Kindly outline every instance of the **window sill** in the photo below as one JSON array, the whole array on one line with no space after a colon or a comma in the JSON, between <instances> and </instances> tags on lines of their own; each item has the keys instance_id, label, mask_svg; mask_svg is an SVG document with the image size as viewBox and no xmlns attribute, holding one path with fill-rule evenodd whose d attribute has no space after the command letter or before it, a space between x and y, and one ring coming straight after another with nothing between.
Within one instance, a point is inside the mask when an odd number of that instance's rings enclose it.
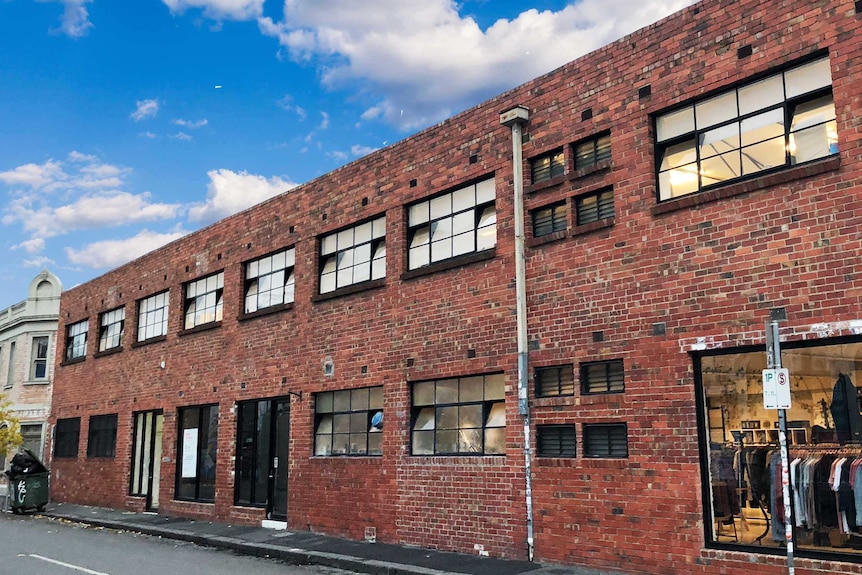
<instances>
[{"instance_id":1,"label":"window sill","mask_svg":"<svg viewBox=\"0 0 862 575\"><path fill-rule=\"evenodd\" d=\"M291 302L286 304L280 304L257 310L253 312L245 313L240 314L237 319L239 321L244 321L260 317L274 314L292 309L295 305Z\"/></svg>"},{"instance_id":2,"label":"window sill","mask_svg":"<svg viewBox=\"0 0 862 575\"><path fill-rule=\"evenodd\" d=\"M571 231L572 237L585 234L598 230L613 227L615 220L614 216L613 217L605 218L592 222L574 227Z\"/></svg>"},{"instance_id":3,"label":"window sill","mask_svg":"<svg viewBox=\"0 0 862 575\"><path fill-rule=\"evenodd\" d=\"M694 193L674 199L661 202L651 208L652 215L656 216L687 208L693 207L723 199L756 191L770 187L836 170L840 167L840 156L836 155L817 161L782 169L778 171L702 192Z\"/></svg>"},{"instance_id":4,"label":"window sill","mask_svg":"<svg viewBox=\"0 0 862 575\"><path fill-rule=\"evenodd\" d=\"M494 259L496 256L496 247L477 252L458 256L419 268L402 273L401 280L408 280L432 274L443 271L457 268L480 262Z\"/></svg>"},{"instance_id":5,"label":"window sill","mask_svg":"<svg viewBox=\"0 0 862 575\"><path fill-rule=\"evenodd\" d=\"M312 301L316 303L344 296L380 288L385 286L385 278L379 278L381 279L372 280L348 286L323 294L319 294L312 297Z\"/></svg>"},{"instance_id":6,"label":"window sill","mask_svg":"<svg viewBox=\"0 0 862 575\"><path fill-rule=\"evenodd\" d=\"M40 379L38 380L34 380L24 381L22 385L29 386L49 385L52 382L48 379Z\"/></svg>"},{"instance_id":7,"label":"window sill","mask_svg":"<svg viewBox=\"0 0 862 575\"><path fill-rule=\"evenodd\" d=\"M543 181L525 186L524 193L530 194L534 193L557 186L565 182L569 178L565 175L560 175Z\"/></svg>"},{"instance_id":8,"label":"window sill","mask_svg":"<svg viewBox=\"0 0 862 575\"><path fill-rule=\"evenodd\" d=\"M118 353L123 351L123 346L117 346L119 347L112 348L102 351L94 353L93 357L98 358L108 356L113 354Z\"/></svg>"},{"instance_id":9,"label":"window sill","mask_svg":"<svg viewBox=\"0 0 862 575\"><path fill-rule=\"evenodd\" d=\"M533 404L535 408L550 407L557 407L578 405L578 399L573 395L568 395L562 396L548 396L536 397Z\"/></svg>"},{"instance_id":10,"label":"window sill","mask_svg":"<svg viewBox=\"0 0 862 575\"><path fill-rule=\"evenodd\" d=\"M59 364L62 366L67 366L75 364L80 363L86 360L86 356L82 356L63 361Z\"/></svg>"},{"instance_id":11,"label":"window sill","mask_svg":"<svg viewBox=\"0 0 862 575\"><path fill-rule=\"evenodd\" d=\"M141 340L133 343L131 345L132 348L136 348L141 347L148 345L166 341L167 337L165 334L160 336L156 336L145 340Z\"/></svg>"},{"instance_id":12,"label":"window sill","mask_svg":"<svg viewBox=\"0 0 862 575\"><path fill-rule=\"evenodd\" d=\"M218 328L220 328L222 324L222 321L216 321L200 325L187 329L177 332L179 337L185 336Z\"/></svg>"},{"instance_id":13,"label":"window sill","mask_svg":"<svg viewBox=\"0 0 862 575\"><path fill-rule=\"evenodd\" d=\"M595 164L569 173L567 179L570 180L576 180L584 178L600 172L610 171L613 167L613 160L603 160Z\"/></svg>"},{"instance_id":14,"label":"window sill","mask_svg":"<svg viewBox=\"0 0 862 575\"><path fill-rule=\"evenodd\" d=\"M525 242L526 246L531 248L536 247L566 238L568 234L566 230L561 230L556 232L538 237L527 238Z\"/></svg>"}]
</instances>

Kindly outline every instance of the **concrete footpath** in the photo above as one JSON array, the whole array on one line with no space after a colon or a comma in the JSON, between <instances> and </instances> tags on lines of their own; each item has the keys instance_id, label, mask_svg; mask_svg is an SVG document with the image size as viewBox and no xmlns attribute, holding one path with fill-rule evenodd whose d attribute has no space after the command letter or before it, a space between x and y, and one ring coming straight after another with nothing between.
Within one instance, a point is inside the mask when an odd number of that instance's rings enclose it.
<instances>
[{"instance_id":1,"label":"concrete footpath","mask_svg":"<svg viewBox=\"0 0 862 575\"><path fill-rule=\"evenodd\" d=\"M373 575L601 575L627 575L622 573L563 566L558 566L439 551L410 546L348 540L304 531L275 530L256 526L234 525L160 515L67 504L49 503L43 516L107 528L134 532L195 543L199 545L225 549L252 556L273 558L297 565L320 565ZM5 509L4 498L0 496L0 509Z\"/></svg>"}]
</instances>

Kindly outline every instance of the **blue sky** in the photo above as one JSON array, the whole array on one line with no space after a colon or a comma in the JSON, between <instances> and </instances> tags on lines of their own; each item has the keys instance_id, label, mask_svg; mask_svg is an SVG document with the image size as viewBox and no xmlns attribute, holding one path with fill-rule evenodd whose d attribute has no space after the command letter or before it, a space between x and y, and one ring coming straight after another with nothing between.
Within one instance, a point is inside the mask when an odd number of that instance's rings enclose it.
<instances>
[{"instance_id":1,"label":"blue sky","mask_svg":"<svg viewBox=\"0 0 862 575\"><path fill-rule=\"evenodd\" d=\"M694 0L518 0L0 0L0 310L24 299L31 279L45 266L59 276L66 288L82 283L163 244L394 142L691 4Z\"/></svg>"}]
</instances>

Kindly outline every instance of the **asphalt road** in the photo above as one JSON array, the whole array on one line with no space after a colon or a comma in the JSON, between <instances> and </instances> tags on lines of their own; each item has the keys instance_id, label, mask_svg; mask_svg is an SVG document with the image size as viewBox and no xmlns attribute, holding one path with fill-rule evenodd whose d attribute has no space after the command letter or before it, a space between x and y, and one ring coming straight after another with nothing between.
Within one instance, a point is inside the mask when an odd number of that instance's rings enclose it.
<instances>
[{"instance_id":1,"label":"asphalt road","mask_svg":"<svg viewBox=\"0 0 862 575\"><path fill-rule=\"evenodd\" d=\"M238 555L228 551L200 547L193 544L126 532L93 527L31 515L22 517L0 512L0 575L230 575L250 573L257 575L340 575L348 572L322 567L296 567L276 561Z\"/></svg>"}]
</instances>

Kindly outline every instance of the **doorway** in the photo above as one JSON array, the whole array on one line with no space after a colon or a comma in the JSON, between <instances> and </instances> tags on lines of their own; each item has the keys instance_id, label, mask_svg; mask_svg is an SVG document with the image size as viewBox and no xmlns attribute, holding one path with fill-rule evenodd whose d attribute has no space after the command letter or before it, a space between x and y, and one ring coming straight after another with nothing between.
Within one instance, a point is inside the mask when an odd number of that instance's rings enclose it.
<instances>
[{"instance_id":1,"label":"doorway","mask_svg":"<svg viewBox=\"0 0 862 575\"><path fill-rule=\"evenodd\" d=\"M249 401L238 404L237 463L235 501L237 505L265 507L267 520L286 521L287 515L289 436L290 403L288 398L280 398Z\"/></svg>"},{"instance_id":2,"label":"doorway","mask_svg":"<svg viewBox=\"0 0 862 575\"><path fill-rule=\"evenodd\" d=\"M135 413L134 418L134 430L132 464L130 483L130 495L146 498L145 510L154 512L158 510L159 502L160 467L162 456L162 442L164 417L161 410Z\"/></svg>"}]
</instances>

